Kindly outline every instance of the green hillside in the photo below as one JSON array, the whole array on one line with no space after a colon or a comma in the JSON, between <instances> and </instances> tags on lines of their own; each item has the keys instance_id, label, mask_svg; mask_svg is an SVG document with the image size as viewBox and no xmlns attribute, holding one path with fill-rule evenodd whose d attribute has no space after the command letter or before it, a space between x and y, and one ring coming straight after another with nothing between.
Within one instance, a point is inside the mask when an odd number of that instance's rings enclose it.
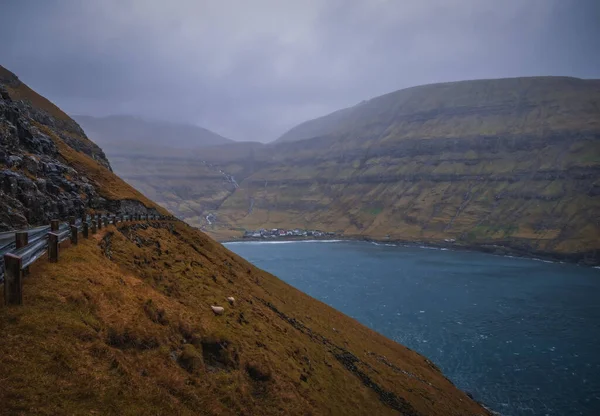
<instances>
[{"instance_id":1,"label":"green hillside","mask_svg":"<svg viewBox=\"0 0 600 416\"><path fill-rule=\"evenodd\" d=\"M467 81L410 88L382 96L295 127L273 144L265 146L241 147L236 144L198 151L193 157L204 164L175 163L164 171L177 171L180 178L171 180L169 187L175 188L200 175L203 180L194 181L193 193L180 193L175 204L181 206L193 206L193 215L181 215L218 238L240 237L242 229L303 227L340 232L347 236L366 237L384 240L412 241L479 248L491 251L543 255L595 264L600 262L600 81L560 77L536 77L493 80ZM135 186L160 186L161 181L142 181ZM235 177L237 187L223 181L224 175Z\"/></svg>"},{"instance_id":2,"label":"green hillside","mask_svg":"<svg viewBox=\"0 0 600 416\"><path fill-rule=\"evenodd\" d=\"M532 135L541 136L559 131L598 131L600 127L599 106L600 80L587 80L565 77L529 77L491 80L480 80L426 85L401 90L365 101L360 104L296 126L279 138L276 142L287 142L323 136L350 134L360 140L394 140L406 138L461 138L466 136L497 135Z\"/></svg>"}]
</instances>

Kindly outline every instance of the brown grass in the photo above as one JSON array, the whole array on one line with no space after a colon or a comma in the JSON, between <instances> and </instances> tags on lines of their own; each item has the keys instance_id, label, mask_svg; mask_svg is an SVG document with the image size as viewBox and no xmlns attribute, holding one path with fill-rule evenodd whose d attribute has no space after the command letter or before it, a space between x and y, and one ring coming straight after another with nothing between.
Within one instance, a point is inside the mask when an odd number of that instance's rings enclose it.
<instances>
[{"instance_id":1,"label":"brown grass","mask_svg":"<svg viewBox=\"0 0 600 416\"><path fill-rule=\"evenodd\" d=\"M172 232L165 228L138 228L123 224L122 233L110 226L101 245L101 234L61 252L59 264L37 262L24 283L24 307L0 307L0 363L0 403L5 414L243 414L247 415L398 414L337 359L334 354L343 350L359 358L356 368L406 405L407 414L440 415L487 414L483 409L449 383L435 367L419 355L379 335L346 316L296 290L276 278L256 268L201 233L181 223L176 223ZM209 305L225 306L225 315L215 317ZM237 304L230 307L224 299L234 295ZM102 247L110 247L111 260L104 255Z\"/></svg>"}]
</instances>

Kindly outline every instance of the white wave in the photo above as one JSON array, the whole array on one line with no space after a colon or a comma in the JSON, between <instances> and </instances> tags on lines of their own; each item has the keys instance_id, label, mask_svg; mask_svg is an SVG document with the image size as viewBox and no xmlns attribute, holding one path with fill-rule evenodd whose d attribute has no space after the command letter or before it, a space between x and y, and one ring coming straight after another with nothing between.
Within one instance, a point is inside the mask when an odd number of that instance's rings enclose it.
<instances>
[{"instance_id":1,"label":"white wave","mask_svg":"<svg viewBox=\"0 0 600 416\"><path fill-rule=\"evenodd\" d=\"M282 241L242 241L228 242L224 242L223 245L251 244L257 245L266 244L281 244L304 243L333 243L342 242L345 240L296 240L298 241L292 240L286 240Z\"/></svg>"},{"instance_id":2,"label":"white wave","mask_svg":"<svg viewBox=\"0 0 600 416\"><path fill-rule=\"evenodd\" d=\"M531 260L538 261L546 263L556 263L553 261L547 260L535 258L531 258L533 259Z\"/></svg>"},{"instance_id":3,"label":"white wave","mask_svg":"<svg viewBox=\"0 0 600 416\"><path fill-rule=\"evenodd\" d=\"M423 246L419 246L419 248L423 249L434 250L443 251L447 251L450 249L441 247Z\"/></svg>"},{"instance_id":4,"label":"white wave","mask_svg":"<svg viewBox=\"0 0 600 416\"><path fill-rule=\"evenodd\" d=\"M372 240L371 244L378 246L396 247L398 245L390 243L385 243L373 242Z\"/></svg>"}]
</instances>

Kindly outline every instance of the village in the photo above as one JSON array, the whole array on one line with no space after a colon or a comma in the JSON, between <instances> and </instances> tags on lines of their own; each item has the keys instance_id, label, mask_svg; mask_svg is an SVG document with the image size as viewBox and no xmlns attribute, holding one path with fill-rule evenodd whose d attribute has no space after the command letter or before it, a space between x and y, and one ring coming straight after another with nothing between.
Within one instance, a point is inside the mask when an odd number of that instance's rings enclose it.
<instances>
[{"instance_id":1,"label":"village","mask_svg":"<svg viewBox=\"0 0 600 416\"><path fill-rule=\"evenodd\" d=\"M309 237L316 238L331 237L337 235L332 232L326 232L318 230L292 229L274 229L247 230L244 234L243 238L253 238L257 239L260 238L264 239L273 238L305 238Z\"/></svg>"}]
</instances>

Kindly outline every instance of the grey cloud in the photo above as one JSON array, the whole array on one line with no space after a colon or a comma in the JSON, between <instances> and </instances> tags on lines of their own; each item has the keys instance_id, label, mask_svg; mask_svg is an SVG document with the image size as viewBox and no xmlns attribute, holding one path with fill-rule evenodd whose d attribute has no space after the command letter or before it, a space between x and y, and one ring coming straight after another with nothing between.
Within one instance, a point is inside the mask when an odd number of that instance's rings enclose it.
<instances>
[{"instance_id":1,"label":"grey cloud","mask_svg":"<svg viewBox=\"0 0 600 416\"><path fill-rule=\"evenodd\" d=\"M593 0L566 2L558 0L451 0L405 1L397 0L213 1L109 0L84 2L77 0L3 0L0 10L0 63L15 72L26 82L70 113L101 115L120 113L195 123L235 139L269 141L297 123L393 90L420 84L465 79L531 75L565 75L600 78L600 4Z\"/></svg>"}]
</instances>

